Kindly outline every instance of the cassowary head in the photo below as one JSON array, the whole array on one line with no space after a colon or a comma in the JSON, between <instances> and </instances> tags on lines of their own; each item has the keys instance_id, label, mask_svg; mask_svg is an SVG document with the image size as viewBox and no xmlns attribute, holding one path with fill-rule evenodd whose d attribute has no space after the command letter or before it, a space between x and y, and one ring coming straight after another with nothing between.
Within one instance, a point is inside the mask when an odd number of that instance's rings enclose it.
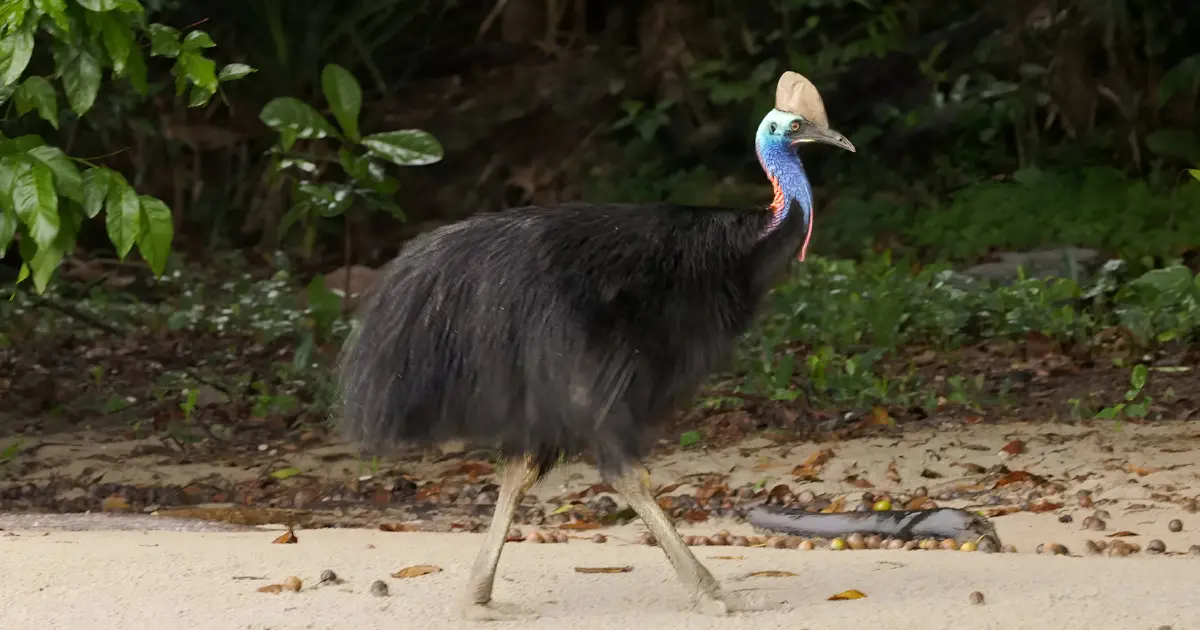
<instances>
[{"instance_id":1,"label":"cassowary head","mask_svg":"<svg viewBox=\"0 0 1200 630\"><path fill-rule=\"evenodd\" d=\"M814 85L805 76L789 71L783 74L778 82L775 107L763 118L758 130L758 143L794 146L802 143L817 142L829 144L854 152L854 145L840 133L830 127L821 96Z\"/></svg>"}]
</instances>

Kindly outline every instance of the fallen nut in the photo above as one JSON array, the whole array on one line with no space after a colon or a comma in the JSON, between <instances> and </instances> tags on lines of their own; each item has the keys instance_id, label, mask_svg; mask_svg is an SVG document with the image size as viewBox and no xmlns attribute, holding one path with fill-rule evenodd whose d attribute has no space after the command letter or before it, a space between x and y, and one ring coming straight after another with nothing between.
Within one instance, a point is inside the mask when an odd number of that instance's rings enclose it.
<instances>
[{"instance_id":1,"label":"fallen nut","mask_svg":"<svg viewBox=\"0 0 1200 630\"><path fill-rule=\"evenodd\" d=\"M1165 553L1166 549L1164 542L1157 539L1153 539L1147 543L1146 549L1146 553L1155 555Z\"/></svg>"},{"instance_id":2,"label":"fallen nut","mask_svg":"<svg viewBox=\"0 0 1200 630\"><path fill-rule=\"evenodd\" d=\"M373 595L382 597L388 595L388 587L386 583L381 580L377 580L370 585L370 593Z\"/></svg>"},{"instance_id":3,"label":"fallen nut","mask_svg":"<svg viewBox=\"0 0 1200 630\"><path fill-rule=\"evenodd\" d=\"M974 605L981 605L985 603L985 598L983 594L979 591L975 591L970 594L969 599L970 603Z\"/></svg>"},{"instance_id":4,"label":"fallen nut","mask_svg":"<svg viewBox=\"0 0 1200 630\"><path fill-rule=\"evenodd\" d=\"M1168 524L1168 530L1172 532L1181 532L1183 528L1182 520L1176 519L1172 519Z\"/></svg>"}]
</instances>

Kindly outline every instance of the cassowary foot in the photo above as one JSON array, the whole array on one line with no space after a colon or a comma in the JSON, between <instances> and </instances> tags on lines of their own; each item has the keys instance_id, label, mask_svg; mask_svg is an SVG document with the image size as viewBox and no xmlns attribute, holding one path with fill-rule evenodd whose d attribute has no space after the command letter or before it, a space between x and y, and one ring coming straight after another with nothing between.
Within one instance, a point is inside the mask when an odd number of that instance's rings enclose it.
<instances>
[{"instance_id":1,"label":"cassowary foot","mask_svg":"<svg viewBox=\"0 0 1200 630\"><path fill-rule=\"evenodd\" d=\"M461 610L461 615L464 620L481 622L492 621L506 621L529 620L539 617L537 613L512 604L505 604L492 601L487 603L467 603Z\"/></svg>"},{"instance_id":2,"label":"cassowary foot","mask_svg":"<svg viewBox=\"0 0 1200 630\"><path fill-rule=\"evenodd\" d=\"M703 593L696 600L697 608L701 613L712 616L722 616L737 612L744 612L765 611L773 608L773 604L760 594L743 592L733 593L718 591L711 593Z\"/></svg>"}]
</instances>

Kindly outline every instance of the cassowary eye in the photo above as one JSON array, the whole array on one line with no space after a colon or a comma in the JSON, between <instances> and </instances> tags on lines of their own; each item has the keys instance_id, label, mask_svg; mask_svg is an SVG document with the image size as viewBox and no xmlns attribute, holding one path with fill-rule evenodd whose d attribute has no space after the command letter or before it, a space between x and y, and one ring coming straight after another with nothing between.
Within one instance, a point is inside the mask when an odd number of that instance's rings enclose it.
<instances>
[{"instance_id":1,"label":"cassowary eye","mask_svg":"<svg viewBox=\"0 0 1200 630\"><path fill-rule=\"evenodd\" d=\"M795 132L800 130L801 124L799 120L793 120L790 124L791 131Z\"/></svg>"},{"instance_id":2,"label":"cassowary eye","mask_svg":"<svg viewBox=\"0 0 1200 630\"><path fill-rule=\"evenodd\" d=\"M771 133L775 133L777 129L777 124L775 123L771 123L769 127L770 134Z\"/></svg>"}]
</instances>

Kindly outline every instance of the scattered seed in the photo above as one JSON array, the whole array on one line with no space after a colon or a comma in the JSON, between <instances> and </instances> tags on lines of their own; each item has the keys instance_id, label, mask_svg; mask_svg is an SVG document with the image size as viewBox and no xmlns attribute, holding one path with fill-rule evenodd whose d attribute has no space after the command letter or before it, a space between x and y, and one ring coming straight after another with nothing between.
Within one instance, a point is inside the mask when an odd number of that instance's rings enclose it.
<instances>
[{"instance_id":1,"label":"scattered seed","mask_svg":"<svg viewBox=\"0 0 1200 630\"><path fill-rule=\"evenodd\" d=\"M959 548L960 551L969 552L973 552L977 550L977 546L975 542L967 541L962 544Z\"/></svg>"},{"instance_id":2,"label":"scattered seed","mask_svg":"<svg viewBox=\"0 0 1200 630\"><path fill-rule=\"evenodd\" d=\"M1181 520L1177 519L1173 519L1168 523L1168 527L1169 531L1174 532L1181 532L1183 528L1183 524Z\"/></svg>"},{"instance_id":3,"label":"scattered seed","mask_svg":"<svg viewBox=\"0 0 1200 630\"><path fill-rule=\"evenodd\" d=\"M1094 506L1092 498L1088 495L1083 496L1079 497L1079 506L1086 509Z\"/></svg>"},{"instance_id":4,"label":"scattered seed","mask_svg":"<svg viewBox=\"0 0 1200 630\"><path fill-rule=\"evenodd\" d=\"M915 498L922 498L928 496L928 490L925 486L921 486L916 488L913 493Z\"/></svg>"},{"instance_id":5,"label":"scattered seed","mask_svg":"<svg viewBox=\"0 0 1200 630\"><path fill-rule=\"evenodd\" d=\"M734 536L730 542L732 546L743 547L749 546L749 540L744 536Z\"/></svg>"},{"instance_id":6,"label":"scattered seed","mask_svg":"<svg viewBox=\"0 0 1200 630\"><path fill-rule=\"evenodd\" d=\"M1069 551L1067 547L1058 543L1047 543L1037 546L1037 554L1048 555L1069 555Z\"/></svg>"},{"instance_id":7,"label":"scattered seed","mask_svg":"<svg viewBox=\"0 0 1200 630\"><path fill-rule=\"evenodd\" d=\"M323 571L320 576L318 584L331 583L339 583L340 581L338 577L334 571L328 569Z\"/></svg>"},{"instance_id":8,"label":"scattered seed","mask_svg":"<svg viewBox=\"0 0 1200 630\"><path fill-rule=\"evenodd\" d=\"M883 498L873 503L872 508L875 511L890 511L892 508L892 504L891 500L887 498Z\"/></svg>"},{"instance_id":9,"label":"scattered seed","mask_svg":"<svg viewBox=\"0 0 1200 630\"><path fill-rule=\"evenodd\" d=\"M636 539L637 544L649 546L656 546L657 542L651 533L646 532L639 535Z\"/></svg>"},{"instance_id":10,"label":"scattered seed","mask_svg":"<svg viewBox=\"0 0 1200 630\"><path fill-rule=\"evenodd\" d=\"M798 544L797 549L802 550L812 550L816 547L812 540L805 539Z\"/></svg>"},{"instance_id":11,"label":"scattered seed","mask_svg":"<svg viewBox=\"0 0 1200 630\"><path fill-rule=\"evenodd\" d=\"M1195 513L1200 511L1200 504L1194 499L1190 499L1185 501L1183 505L1184 510L1189 513Z\"/></svg>"},{"instance_id":12,"label":"scattered seed","mask_svg":"<svg viewBox=\"0 0 1200 630\"><path fill-rule=\"evenodd\" d=\"M1096 555L1100 554L1102 550L1096 542L1088 539L1085 543L1085 549L1089 555Z\"/></svg>"},{"instance_id":13,"label":"scattered seed","mask_svg":"<svg viewBox=\"0 0 1200 630\"><path fill-rule=\"evenodd\" d=\"M388 595L388 585L381 580L377 580L370 585L370 593L375 596L384 597Z\"/></svg>"},{"instance_id":14,"label":"scattered seed","mask_svg":"<svg viewBox=\"0 0 1200 630\"><path fill-rule=\"evenodd\" d=\"M855 532L846 537L845 542L850 549L857 550L865 549L866 547L865 537L860 533Z\"/></svg>"},{"instance_id":15,"label":"scattered seed","mask_svg":"<svg viewBox=\"0 0 1200 630\"><path fill-rule=\"evenodd\" d=\"M768 542L768 547L775 549L786 549L788 544L786 539L781 537L772 537Z\"/></svg>"},{"instance_id":16,"label":"scattered seed","mask_svg":"<svg viewBox=\"0 0 1200 630\"><path fill-rule=\"evenodd\" d=\"M1099 520L1108 521L1106 520L1111 520L1112 517L1108 511L1103 509L1099 509L1093 513L1093 517Z\"/></svg>"},{"instance_id":17,"label":"scattered seed","mask_svg":"<svg viewBox=\"0 0 1200 630\"><path fill-rule=\"evenodd\" d=\"M1147 543L1146 550L1147 554L1156 554L1154 555L1165 553L1166 549L1164 542L1158 539L1153 539Z\"/></svg>"},{"instance_id":18,"label":"scattered seed","mask_svg":"<svg viewBox=\"0 0 1200 630\"><path fill-rule=\"evenodd\" d=\"M302 586L302 582L297 576L290 576L284 580L283 585L284 589L296 592L300 591Z\"/></svg>"},{"instance_id":19,"label":"scattered seed","mask_svg":"<svg viewBox=\"0 0 1200 630\"><path fill-rule=\"evenodd\" d=\"M516 542L525 539L523 532L519 528L514 527L509 530L507 537L507 541Z\"/></svg>"},{"instance_id":20,"label":"scattered seed","mask_svg":"<svg viewBox=\"0 0 1200 630\"><path fill-rule=\"evenodd\" d=\"M727 534L717 533L719 534L714 535L709 538L708 543L711 546L727 546L729 543Z\"/></svg>"},{"instance_id":21,"label":"scattered seed","mask_svg":"<svg viewBox=\"0 0 1200 630\"><path fill-rule=\"evenodd\" d=\"M1096 531L1103 531L1106 529L1107 525L1105 521L1099 518L1092 516L1094 517L1088 517L1083 520L1082 525L1084 529Z\"/></svg>"},{"instance_id":22,"label":"scattered seed","mask_svg":"<svg viewBox=\"0 0 1200 630\"><path fill-rule=\"evenodd\" d=\"M939 543L936 539L932 538L926 538L921 541L919 546L923 550L931 551L938 549Z\"/></svg>"},{"instance_id":23,"label":"scattered seed","mask_svg":"<svg viewBox=\"0 0 1200 630\"><path fill-rule=\"evenodd\" d=\"M525 538L526 541L532 543L543 543L547 542L543 534L537 531L533 531L528 534Z\"/></svg>"},{"instance_id":24,"label":"scattered seed","mask_svg":"<svg viewBox=\"0 0 1200 630\"><path fill-rule=\"evenodd\" d=\"M1060 523L1067 524L1073 522L1073 516L1069 514L1063 514L1058 519Z\"/></svg>"},{"instance_id":25,"label":"scattered seed","mask_svg":"<svg viewBox=\"0 0 1200 630\"><path fill-rule=\"evenodd\" d=\"M1191 545L1188 550L1188 554L1195 556L1200 556L1200 545Z\"/></svg>"},{"instance_id":26,"label":"scattered seed","mask_svg":"<svg viewBox=\"0 0 1200 630\"><path fill-rule=\"evenodd\" d=\"M1107 553L1108 557L1126 557L1132 553L1132 548L1127 544L1121 541L1114 541L1108 546Z\"/></svg>"},{"instance_id":27,"label":"scattered seed","mask_svg":"<svg viewBox=\"0 0 1200 630\"><path fill-rule=\"evenodd\" d=\"M953 551L958 549L958 545L956 540L951 538L947 538L942 540L939 544L940 549Z\"/></svg>"},{"instance_id":28,"label":"scattered seed","mask_svg":"<svg viewBox=\"0 0 1200 630\"><path fill-rule=\"evenodd\" d=\"M983 594L979 591L975 591L970 594L969 599L970 603L974 605L981 605L985 603L985 598Z\"/></svg>"},{"instance_id":29,"label":"scattered seed","mask_svg":"<svg viewBox=\"0 0 1200 630\"><path fill-rule=\"evenodd\" d=\"M830 543L830 549L836 551L843 550L847 548L846 541L841 538L834 538Z\"/></svg>"},{"instance_id":30,"label":"scattered seed","mask_svg":"<svg viewBox=\"0 0 1200 630\"><path fill-rule=\"evenodd\" d=\"M867 548L873 550L880 549L883 544L883 539L881 535L877 534L872 534L866 538L866 544Z\"/></svg>"},{"instance_id":31,"label":"scattered seed","mask_svg":"<svg viewBox=\"0 0 1200 630\"><path fill-rule=\"evenodd\" d=\"M887 543L885 548L892 550L900 550L905 548L906 542L902 540L898 539L890 539Z\"/></svg>"},{"instance_id":32,"label":"scattered seed","mask_svg":"<svg viewBox=\"0 0 1200 630\"><path fill-rule=\"evenodd\" d=\"M920 545L920 541L914 540L910 540L903 543L903 550L910 551L918 549Z\"/></svg>"},{"instance_id":33,"label":"scattered seed","mask_svg":"<svg viewBox=\"0 0 1200 630\"><path fill-rule=\"evenodd\" d=\"M1012 544L1004 544L1001 549L1001 553L1018 553L1018 550L1016 546Z\"/></svg>"},{"instance_id":34,"label":"scattered seed","mask_svg":"<svg viewBox=\"0 0 1200 630\"><path fill-rule=\"evenodd\" d=\"M601 544L606 543L607 539L605 535L601 534L596 534L590 539L594 543Z\"/></svg>"}]
</instances>

